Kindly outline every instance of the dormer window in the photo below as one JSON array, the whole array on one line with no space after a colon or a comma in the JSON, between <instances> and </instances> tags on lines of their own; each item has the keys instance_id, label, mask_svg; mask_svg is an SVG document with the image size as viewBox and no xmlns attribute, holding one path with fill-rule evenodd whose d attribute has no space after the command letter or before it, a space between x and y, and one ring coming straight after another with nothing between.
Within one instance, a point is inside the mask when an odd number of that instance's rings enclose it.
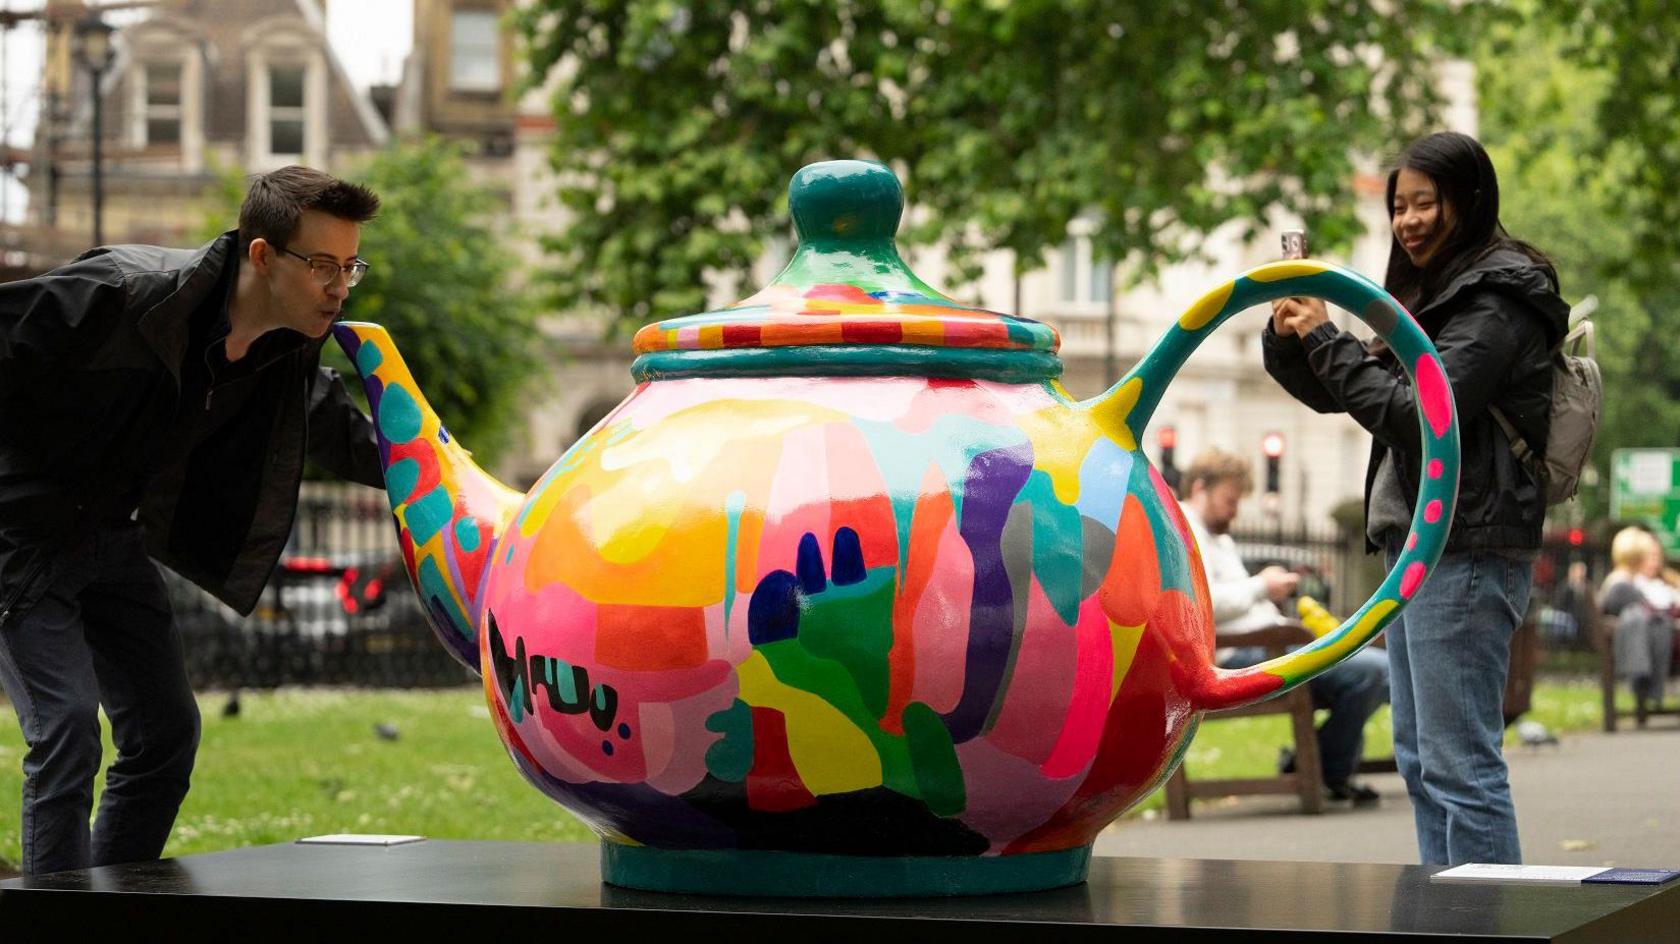
<instances>
[{"instance_id":1,"label":"dormer window","mask_svg":"<svg viewBox=\"0 0 1680 944\"><path fill-rule=\"evenodd\" d=\"M269 69L269 153L277 157L301 157L305 151L306 103L305 85L306 81L306 69L300 65L272 65Z\"/></svg>"},{"instance_id":2,"label":"dormer window","mask_svg":"<svg viewBox=\"0 0 1680 944\"><path fill-rule=\"evenodd\" d=\"M320 167L327 161L329 140L329 69L321 37L297 17L274 16L249 25L241 36L247 87L246 129L247 167L262 172L293 163Z\"/></svg>"},{"instance_id":3,"label":"dormer window","mask_svg":"<svg viewBox=\"0 0 1680 944\"><path fill-rule=\"evenodd\" d=\"M136 152L132 160L142 161L151 169L169 168L192 174L202 170L204 161L205 45L202 33L190 22L167 16L137 23L123 30L125 95L120 112L123 144Z\"/></svg>"},{"instance_id":4,"label":"dormer window","mask_svg":"<svg viewBox=\"0 0 1680 944\"><path fill-rule=\"evenodd\" d=\"M177 61L145 62L143 73L143 117L141 146L179 146L182 138L182 62Z\"/></svg>"},{"instance_id":5,"label":"dormer window","mask_svg":"<svg viewBox=\"0 0 1680 944\"><path fill-rule=\"evenodd\" d=\"M450 89L461 92L494 93L501 89L500 34L498 13L492 10L469 10L453 10L450 22Z\"/></svg>"}]
</instances>

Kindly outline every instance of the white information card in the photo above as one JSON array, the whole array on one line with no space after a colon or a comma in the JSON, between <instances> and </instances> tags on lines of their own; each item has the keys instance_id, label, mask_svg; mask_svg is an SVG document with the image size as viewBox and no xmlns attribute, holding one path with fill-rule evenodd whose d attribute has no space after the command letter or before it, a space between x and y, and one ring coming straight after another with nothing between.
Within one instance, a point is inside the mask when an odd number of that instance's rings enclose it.
<instances>
[{"instance_id":1,"label":"white information card","mask_svg":"<svg viewBox=\"0 0 1680 944\"><path fill-rule=\"evenodd\" d=\"M421 841L426 837L418 835L356 834L330 834L297 839L296 843L305 844L365 845L389 846Z\"/></svg>"},{"instance_id":2,"label":"white information card","mask_svg":"<svg viewBox=\"0 0 1680 944\"><path fill-rule=\"evenodd\" d=\"M1470 863L1436 872L1431 876L1431 880L1448 881L1555 884L1580 884L1583 880L1607 871L1606 867L1521 865Z\"/></svg>"}]
</instances>

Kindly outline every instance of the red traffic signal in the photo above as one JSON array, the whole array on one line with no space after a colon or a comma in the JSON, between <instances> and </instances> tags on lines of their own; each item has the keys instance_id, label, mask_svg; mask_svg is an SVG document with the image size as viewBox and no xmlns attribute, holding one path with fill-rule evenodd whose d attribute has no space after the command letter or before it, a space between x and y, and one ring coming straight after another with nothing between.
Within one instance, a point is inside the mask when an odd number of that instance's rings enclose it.
<instances>
[{"instance_id":1,"label":"red traffic signal","mask_svg":"<svg viewBox=\"0 0 1680 944\"><path fill-rule=\"evenodd\" d=\"M1283 435L1279 432L1268 432L1263 436L1261 445L1263 453L1267 458L1272 459L1280 458L1285 450L1285 443Z\"/></svg>"},{"instance_id":2,"label":"red traffic signal","mask_svg":"<svg viewBox=\"0 0 1680 944\"><path fill-rule=\"evenodd\" d=\"M1170 450L1175 448L1176 444L1176 431L1175 427L1168 425L1160 428L1158 432L1158 445L1163 450Z\"/></svg>"},{"instance_id":3,"label":"red traffic signal","mask_svg":"<svg viewBox=\"0 0 1680 944\"><path fill-rule=\"evenodd\" d=\"M1582 546L1584 543L1584 532L1582 528L1577 527L1569 529L1567 537L1568 543L1572 546Z\"/></svg>"}]
</instances>

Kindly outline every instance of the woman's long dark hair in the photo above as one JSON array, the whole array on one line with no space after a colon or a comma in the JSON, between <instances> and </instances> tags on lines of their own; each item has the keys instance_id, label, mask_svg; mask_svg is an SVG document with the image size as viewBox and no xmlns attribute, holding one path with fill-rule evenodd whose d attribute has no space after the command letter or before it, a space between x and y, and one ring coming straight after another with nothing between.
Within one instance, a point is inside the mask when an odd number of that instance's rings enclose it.
<instances>
[{"instance_id":1,"label":"woman's long dark hair","mask_svg":"<svg viewBox=\"0 0 1680 944\"><path fill-rule=\"evenodd\" d=\"M1423 267L1415 266L1397 238L1391 236L1391 247L1384 288L1413 310L1423 307L1471 265L1491 251L1507 247L1522 253L1544 268L1555 290L1558 283L1555 268L1546 255L1534 246L1510 236L1499 221L1499 193L1496 175L1489 155L1473 137L1457 132L1439 132L1415 141L1405 149L1388 176L1386 189L1387 211L1392 224L1398 172L1406 168L1426 175L1435 183L1440 203L1452 207L1453 222L1444 242Z\"/></svg>"}]
</instances>

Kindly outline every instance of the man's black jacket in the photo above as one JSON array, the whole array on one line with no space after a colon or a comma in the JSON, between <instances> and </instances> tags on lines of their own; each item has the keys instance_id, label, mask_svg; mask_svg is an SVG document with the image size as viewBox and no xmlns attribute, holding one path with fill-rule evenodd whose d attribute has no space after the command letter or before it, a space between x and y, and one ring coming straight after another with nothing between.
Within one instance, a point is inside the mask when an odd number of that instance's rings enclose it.
<instances>
[{"instance_id":1,"label":"man's black jacket","mask_svg":"<svg viewBox=\"0 0 1680 944\"><path fill-rule=\"evenodd\" d=\"M242 613L251 612L290 534L306 458L343 477L378 487L383 485L372 423L352 404L337 373L317 365L323 341L282 329L252 351L254 369L237 382L252 385L237 416L200 441L185 456L166 456L171 429L200 405L180 402L191 318L204 304L225 304L217 294L239 247L236 234L227 233L196 251L142 246L106 246L39 277L0 285L0 614L28 609L40 592L54 550L101 521L128 517L137 494L151 555Z\"/></svg>"},{"instance_id":2,"label":"man's black jacket","mask_svg":"<svg viewBox=\"0 0 1680 944\"><path fill-rule=\"evenodd\" d=\"M1536 548L1540 543L1545 503L1533 472L1515 457L1509 441L1487 408L1497 406L1537 454L1545 454L1552 389L1552 350L1566 332L1568 309L1544 269L1520 252L1500 248L1477 261L1413 314L1438 349L1454 396L1460 425L1462 454L1458 501L1446 550ZM1297 399L1320 413L1347 412L1374 437L1365 490L1367 520L1377 467L1390 449L1396 452L1395 470L1410 508L1419 490L1421 443L1415 392L1394 355L1377 341L1370 348L1329 322L1302 338L1278 336L1267 321L1263 346L1265 368Z\"/></svg>"}]
</instances>

